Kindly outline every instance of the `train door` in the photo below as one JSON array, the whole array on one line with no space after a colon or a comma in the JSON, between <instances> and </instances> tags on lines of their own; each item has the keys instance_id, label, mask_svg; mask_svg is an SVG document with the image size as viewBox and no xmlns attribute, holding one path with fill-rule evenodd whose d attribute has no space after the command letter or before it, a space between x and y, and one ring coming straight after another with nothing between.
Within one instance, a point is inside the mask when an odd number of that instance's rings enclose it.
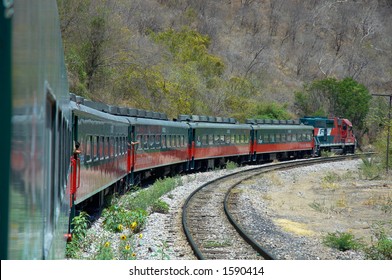
<instances>
[{"instance_id":1,"label":"train door","mask_svg":"<svg viewBox=\"0 0 392 280\"><path fill-rule=\"evenodd\" d=\"M130 185L134 185L135 183L134 170L136 162L136 152L137 148L140 144L136 139L136 130L134 125L130 125L128 128L127 153L127 187Z\"/></svg>"},{"instance_id":2,"label":"train door","mask_svg":"<svg viewBox=\"0 0 392 280\"><path fill-rule=\"evenodd\" d=\"M188 162L189 170L193 170L195 167L195 158L194 160L195 152L195 137L196 131L191 126L188 130L188 140L189 138L188 145Z\"/></svg>"},{"instance_id":3,"label":"train door","mask_svg":"<svg viewBox=\"0 0 392 280\"><path fill-rule=\"evenodd\" d=\"M256 161L256 157L257 143L257 135L256 131L252 128L251 127L250 134L250 153L249 151L250 157L250 161Z\"/></svg>"},{"instance_id":4,"label":"train door","mask_svg":"<svg viewBox=\"0 0 392 280\"><path fill-rule=\"evenodd\" d=\"M127 147L128 145L128 173L133 172L135 164L136 164L136 153L137 145L139 144L136 140L135 130L135 126L131 125L133 126L129 126L128 137L128 142Z\"/></svg>"},{"instance_id":5,"label":"train door","mask_svg":"<svg viewBox=\"0 0 392 280\"><path fill-rule=\"evenodd\" d=\"M44 168L44 185L43 189L44 193L43 214L44 229L43 244L43 257L46 258L49 252L53 237L54 225L55 195L55 165L56 167L55 159L56 149L55 145L56 141L56 101L54 96L47 85L46 98L45 118L44 139L44 156L43 160Z\"/></svg>"}]
</instances>

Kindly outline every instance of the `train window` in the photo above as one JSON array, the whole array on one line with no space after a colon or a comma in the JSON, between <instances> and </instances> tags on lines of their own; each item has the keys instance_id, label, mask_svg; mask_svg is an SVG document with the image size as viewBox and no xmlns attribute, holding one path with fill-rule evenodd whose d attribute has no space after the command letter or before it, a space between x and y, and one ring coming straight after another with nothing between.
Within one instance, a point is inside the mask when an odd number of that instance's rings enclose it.
<instances>
[{"instance_id":1,"label":"train window","mask_svg":"<svg viewBox=\"0 0 392 280\"><path fill-rule=\"evenodd\" d=\"M220 139L220 135L214 135L214 144L219 144Z\"/></svg>"},{"instance_id":2,"label":"train window","mask_svg":"<svg viewBox=\"0 0 392 280\"><path fill-rule=\"evenodd\" d=\"M121 155L121 142L122 144L121 139L122 137L117 137L117 155Z\"/></svg>"},{"instance_id":3,"label":"train window","mask_svg":"<svg viewBox=\"0 0 392 280\"><path fill-rule=\"evenodd\" d=\"M96 157L97 153L97 149L96 138L97 137L91 136L91 161L94 161Z\"/></svg>"},{"instance_id":4,"label":"train window","mask_svg":"<svg viewBox=\"0 0 392 280\"><path fill-rule=\"evenodd\" d=\"M295 142L297 141L297 136L298 135L294 134L292 136L292 141Z\"/></svg>"},{"instance_id":5,"label":"train window","mask_svg":"<svg viewBox=\"0 0 392 280\"><path fill-rule=\"evenodd\" d=\"M250 141L249 136L248 134L247 134L243 135L245 136L245 143L249 143L249 139Z\"/></svg>"},{"instance_id":6,"label":"train window","mask_svg":"<svg viewBox=\"0 0 392 280\"><path fill-rule=\"evenodd\" d=\"M181 143L181 147L185 147L185 139L184 135L181 135L180 138Z\"/></svg>"},{"instance_id":7,"label":"train window","mask_svg":"<svg viewBox=\"0 0 392 280\"><path fill-rule=\"evenodd\" d=\"M231 140L230 135L225 135L225 142L226 144L230 144L231 142Z\"/></svg>"},{"instance_id":8,"label":"train window","mask_svg":"<svg viewBox=\"0 0 392 280\"><path fill-rule=\"evenodd\" d=\"M287 134L287 142L291 142L292 140L292 135L291 134Z\"/></svg>"},{"instance_id":9,"label":"train window","mask_svg":"<svg viewBox=\"0 0 392 280\"><path fill-rule=\"evenodd\" d=\"M261 135L260 134L257 140L258 144L262 144L263 142L263 136Z\"/></svg>"},{"instance_id":10,"label":"train window","mask_svg":"<svg viewBox=\"0 0 392 280\"><path fill-rule=\"evenodd\" d=\"M106 150L105 144L105 140L103 136L101 136L100 139L100 153L101 159L104 159L105 157L105 150L106 152L105 148Z\"/></svg>"},{"instance_id":11,"label":"train window","mask_svg":"<svg viewBox=\"0 0 392 280\"><path fill-rule=\"evenodd\" d=\"M281 140L282 142L286 142L286 134L281 134Z\"/></svg>"},{"instance_id":12,"label":"train window","mask_svg":"<svg viewBox=\"0 0 392 280\"><path fill-rule=\"evenodd\" d=\"M105 150L105 158L107 159L109 158L111 153L110 148L111 148L110 145L110 137L106 137Z\"/></svg>"},{"instance_id":13,"label":"train window","mask_svg":"<svg viewBox=\"0 0 392 280\"><path fill-rule=\"evenodd\" d=\"M208 143L208 139L207 135L202 135L202 145L207 145Z\"/></svg>"},{"instance_id":14,"label":"train window","mask_svg":"<svg viewBox=\"0 0 392 280\"><path fill-rule=\"evenodd\" d=\"M143 141L142 139L143 143L143 149L148 149L148 135L143 135Z\"/></svg>"},{"instance_id":15,"label":"train window","mask_svg":"<svg viewBox=\"0 0 392 280\"><path fill-rule=\"evenodd\" d=\"M277 134L275 135L276 143L280 143L281 141L281 135L279 134Z\"/></svg>"},{"instance_id":16,"label":"train window","mask_svg":"<svg viewBox=\"0 0 392 280\"><path fill-rule=\"evenodd\" d=\"M274 143L275 141L275 135L274 134L270 134L270 143Z\"/></svg>"},{"instance_id":17,"label":"train window","mask_svg":"<svg viewBox=\"0 0 392 280\"><path fill-rule=\"evenodd\" d=\"M155 147L155 136L153 135L149 135L149 147L150 149L154 149Z\"/></svg>"},{"instance_id":18,"label":"train window","mask_svg":"<svg viewBox=\"0 0 392 280\"><path fill-rule=\"evenodd\" d=\"M166 141L167 147L171 147L171 135L167 135L166 137Z\"/></svg>"},{"instance_id":19,"label":"train window","mask_svg":"<svg viewBox=\"0 0 392 280\"><path fill-rule=\"evenodd\" d=\"M110 157L114 157L115 155L115 144L114 137L110 137Z\"/></svg>"},{"instance_id":20,"label":"train window","mask_svg":"<svg viewBox=\"0 0 392 280\"><path fill-rule=\"evenodd\" d=\"M159 149L161 148L161 135L156 135L155 138L156 144L156 148Z\"/></svg>"},{"instance_id":21,"label":"train window","mask_svg":"<svg viewBox=\"0 0 392 280\"><path fill-rule=\"evenodd\" d=\"M214 137L211 133L209 136L208 134L208 143L209 145L213 145L214 143L213 139L214 141Z\"/></svg>"},{"instance_id":22,"label":"train window","mask_svg":"<svg viewBox=\"0 0 392 280\"><path fill-rule=\"evenodd\" d=\"M176 147L176 135L172 135L171 140L171 145L172 147Z\"/></svg>"},{"instance_id":23,"label":"train window","mask_svg":"<svg viewBox=\"0 0 392 280\"><path fill-rule=\"evenodd\" d=\"M266 143L269 143L269 139L268 134L264 134L263 137L264 141L262 142Z\"/></svg>"},{"instance_id":24,"label":"train window","mask_svg":"<svg viewBox=\"0 0 392 280\"><path fill-rule=\"evenodd\" d=\"M195 142L196 146L201 146L202 143L201 140L200 136L197 136L196 143Z\"/></svg>"},{"instance_id":25,"label":"train window","mask_svg":"<svg viewBox=\"0 0 392 280\"><path fill-rule=\"evenodd\" d=\"M113 137L115 138L112 138L113 144L113 156L116 157L118 155L117 150L118 145L117 138L117 137Z\"/></svg>"},{"instance_id":26,"label":"train window","mask_svg":"<svg viewBox=\"0 0 392 280\"><path fill-rule=\"evenodd\" d=\"M166 148L166 135L162 135L161 140L161 146L162 148Z\"/></svg>"},{"instance_id":27,"label":"train window","mask_svg":"<svg viewBox=\"0 0 392 280\"><path fill-rule=\"evenodd\" d=\"M235 141L235 135L231 135L231 141L230 139L231 143L233 143L234 145Z\"/></svg>"},{"instance_id":28,"label":"train window","mask_svg":"<svg viewBox=\"0 0 392 280\"><path fill-rule=\"evenodd\" d=\"M94 150L94 161L100 160L99 159L100 155L99 150L100 152L99 141L99 136L95 136L97 137L94 137L94 146L93 144Z\"/></svg>"},{"instance_id":29,"label":"train window","mask_svg":"<svg viewBox=\"0 0 392 280\"><path fill-rule=\"evenodd\" d=\"M92 144L93 140L92 141L93 137L93 136L87 136L86 139L86 143L85 160L87 162L91 162L92 156L93 158L92 148L93 142Z\"/></svg>"},{"instance_id":30,"label":"train window","mask_svg":"<svg viewBox=\"0 0 392 280\"><path fill-rule=\"evenodd\" d=\"M141 150L143 148L142 141L143 141L142 139L142 135L137 135L136 140L136 142L138 142L136 149L139 150Z\"/></svg>"},{"instance_id":31,"label":"train window","mask_svg":"<svg viewBox=\"0 0 392 280\"><path fill-rule=\"evenodd\" d=\"M123 154L123 148L124 144L123 137L119 137L118 141L119 140L118 154L121 155Z\"/></svg>"}]
</instances>

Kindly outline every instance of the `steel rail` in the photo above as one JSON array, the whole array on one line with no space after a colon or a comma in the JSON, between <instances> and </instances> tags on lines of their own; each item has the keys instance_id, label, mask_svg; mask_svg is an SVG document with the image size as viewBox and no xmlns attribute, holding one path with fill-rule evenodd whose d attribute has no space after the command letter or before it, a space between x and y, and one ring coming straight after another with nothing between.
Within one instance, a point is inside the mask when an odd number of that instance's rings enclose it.
<instances>
[{"instance_id":1,"label":"steel rail","mask_svg":"<svg viewBox=\"0 0 392 280\"><path fill-rule=\"evenodd\" d=\"M196 257L201 260L206 259L192 236L190 229L188 228L187 215L187 210L189 203L195 195L197 193L204 188L223 179L245 173L260 170L261 173L253 174L232 185L226 193L224 201L224 211L229 221L244 240L257 252L264 258L269 260L276 259L273 254L269 252L254 240L235 220L229 210L227 205L228 197L233 189L244 181L263 173L281 169L291 168L299 166L303 166L327 162L331 162L357 158L362 155L366 156L374 153L368 153L366 154L361 154L327 157L316 158L297 160L261 165L250 169L238 171L230 174L225 175L205 183L192 192L185 201L182 210L182 223L184 232L189 243Z\"/></svg>"}]
</instances>

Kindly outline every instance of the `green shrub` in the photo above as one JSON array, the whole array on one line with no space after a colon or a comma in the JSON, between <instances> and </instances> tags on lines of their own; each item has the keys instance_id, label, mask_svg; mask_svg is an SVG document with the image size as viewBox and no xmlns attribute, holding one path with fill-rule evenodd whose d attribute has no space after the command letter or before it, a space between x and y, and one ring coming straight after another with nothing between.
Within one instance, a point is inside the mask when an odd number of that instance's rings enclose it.
<instances>
[{"instance_id":1,"label":"green shrub","mask_svg":"<svg viewBox=\"0 0 392 280\"><path fill-rule=\"evenodd\" d=\"M353 234L344 232L338 232L334 233L328 233L328 235L323 239L324 244L332 248L335 248L341 251L353 250L357 250L363 247L362 241L360 239L356 239Z\"/></svg>"},{"instance_id":2,"label":"green shrub","mask_svg":"<svg viewBox=\"0 0 392 280\"><path fill-rule=\"evenodd\" d=\"M105 242L105 243L100 245L98 252L95 256L94 259L99 260L113 260L114 258L114 253L112 248L110 242Z\"/></svg>"},{"instance_id":3,"label":"green shrub","mask_svg":"<svg viewBox=\"0 0 392 280\"><path fill-rule=\"evenodd\" d=\"M80 250L83 244L83 241L86 235L89 224L89 216L86 212L82 212L77 216L73 218L71 223L72 227L72 240L66 244L66 257L71 258L79 258Z\"/></svg>"},{"instance_id":4,"label":"green shrub","mask_svg":"<svg viewBox=\"0 0 392 280\"><path fill-rule=\"evenodd\" d=\"M104 218L103 222L105 229L116 232L121 232L127 227L131 229L135 233L140 231L144 226L147 215L146 211L142 209L132 210L126 210L125 208L118 205L112 205L111 207L104 209L102 213L102 217Z\"/></svg>"},{"instance_id":5,"label":"green shrub","mask_svg":"<svg viewBox=\"0 0 392 280\"><path fill-rule=\"evenodd\" d=\"M377 239L377 241L367 248L365 250L366 257L369 259L376 260L392 260L392 239L390 238L386 235L384 230L380 230L379 232L375 234Z\"/></svg>"},{"instance_id":6,"label":"green shrub","mask_svg":"<svg viewBox=\"0 0 392 280\"><path fill-rule=\"evenodd\" d=\"M158 180L151 186L146 189L143 189L131 195L124 198L122 202L125 208L132 210L139 209L147 210L153 203L163 195L169 192L178 186L182 183L180 177L176 177L172 178L166 178L162 180Z\"/></svg>"},{"instance_id":7,"label":"green shrub","mask_svg":"<svg viewBox=\"0 0 392 280\"><path fill-rule=\"evenodd\" d=\"M151 207L151 211L154 213L155 212L159 213L166 214L169 212L169 206L166 202L161 200L160 198L153 203Z\"/></svg>"},{"instance_id":8,"label":"green shrub","mask_svg":"<svg viewBox=\"0 0 392 280\"><path fill-rule=\"evenodd\" d=\"M238 167L238 164L234 162L230 161L229 160L226 164L226 169L228 170L232 170Z\"/></svg>"},{"instance_id":9,"label":"green shrub","mask_svg":"<svg viewBox=\"0 0 392 280\"><path fill-rule=\"evenodd\" d=\"M369 179L371 180L376 179L380 177L382 172L382 167L381 165L376 158L372 157L370 159L366 157L362 157L362 163L360 167L361 173L361 174L365 179Z\"/></svg>"}]
</instances>

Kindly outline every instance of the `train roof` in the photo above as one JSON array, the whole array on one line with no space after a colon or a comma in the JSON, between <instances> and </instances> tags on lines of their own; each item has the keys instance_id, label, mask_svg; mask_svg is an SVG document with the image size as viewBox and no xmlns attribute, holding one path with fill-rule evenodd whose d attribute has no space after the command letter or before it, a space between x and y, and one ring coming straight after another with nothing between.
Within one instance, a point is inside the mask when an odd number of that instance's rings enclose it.
<instances>
[{"instance_id":1,"label":"train roof","mask_svg":"<svg viewBox=\"0 0 392 280\"><path fill-rule=\"evenodd\" d=\"M222 123L218 123L200 122L188 122L189 126L190 126L193 128L204 128L223 129L243 129L250 130L251 128L251 126L247 124L238 124Z\"/></svg>"},{"instance_id":2,"label":"train roof","mask_svg":"<svg viewBox=\"0 0 392 280\"><path fill-rule=\"evenodd\" d=\"M113 115L127 117L144 118L162 120L168 120L167 114L163 113L146 110L132 108L110 105L108 105L101 102L92 101L76 95L70 92L70 100L74 102L96 110L102 112Z\"/></svg>"},{"instance_id":3,"label":"train roof","mask_svg":"<svg viewBox=\"0 0 392 280\"><path fill-rule=\"evenodd\" d=\"M173 121L168 120L166 114L143 110L121 107L107 105L99 102L94 102L75 95L71 94L71 109L79 112L83 114L93 115L100 118L128 124L135 124L150 125L165 126L170 125L171 127L186 128L189 126L185 123ZM123 112L124 114L120 113Z\"/></svg>"},{"instance_id":4,"label":"train roof","mask_svg":"<svg viewBox=\"0 0 392 280\"><path fill-rule=\"evenodd\" d=\"M260 124L256 125L252 125L255 130L311 130L311 131L313 130L313 126L301 124L297 125L269 125Z\"/></svg>"},{"instance_id":5,"label":"train roof","mask_svg":"<svg viewBox=\"0 0 392 280\"><path fill-rule=\"evenodd\" d=\"M87 115L91 116L92 115L99 118L113 121L118 122L129 124L129 122L125 117L113 115L100 111L85 105L71 101L70 103L70 107L72 111L76 111L80 113L79 114L83 115Z\"/></svg>"}]
</instances>

